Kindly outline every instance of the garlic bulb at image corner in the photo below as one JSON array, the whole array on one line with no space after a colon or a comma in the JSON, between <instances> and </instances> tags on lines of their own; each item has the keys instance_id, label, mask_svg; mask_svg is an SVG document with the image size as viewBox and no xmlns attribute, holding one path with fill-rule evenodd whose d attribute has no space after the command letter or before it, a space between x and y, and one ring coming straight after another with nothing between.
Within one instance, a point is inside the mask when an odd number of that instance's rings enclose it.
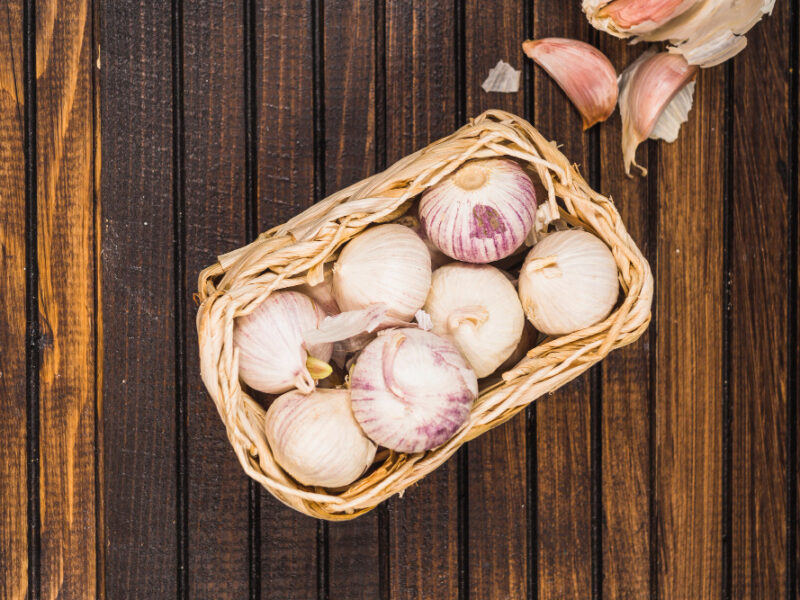
<instances>
[{"instance_id":1,"label":"garlic bulb at image corner","mask_svg":"<svg viewBox=\"0 0 800 600\"><path fill-rule=\"evenodd\" d=\"M407 227L395 224L386 224L370 228L353 238L343 249L333 268L333 293L341 311L360 310L379 303L387 304L389 316L409 322L424 303L431 283L431 257L426 245L419 236Z\"/></svg>"},{"instance_id":2,"label":"garlic bulb at image corner","mask_svg":"<svg viewBox=\"0 0 800 600\"><path fill-rule=\"evenodd\" d=\"M303 393L310 393L315 388L315 379L319 379L331 373L326 363L330 360L333 344L323 343L305 348L303 333L318 326L327 315L310 298L298 292L290 291L279 291L273 293L256 307L250 314L236 319L234 324L233 341L239 353L239 376L247 385L258 391L275 394L285 392L295 387Z\"/></svg>"},{"instance_id":3,"label":"garlic bulb at image corner","mask_svg":"<svg viewBox=\"0 0 800 600\"><path fill-rule=\"evenodd\" d=\"M424 309L433 321L433 333L451 339L464 356L479 378L487 376L496 370L516 349L522 334L525 318L516 290L505 274L494 266L451 263L436 270L433 275L431 288Z\"/></svg>"},{"instance_id":4,"label":"garlic bulb at image corner","mask_svg":"<svg viewBox=\"0 0 800 600\"><path fill-rule=\"evenodd\" d=\"M473 402L478 394L477 378L455 346L445 338L420 329L403 328L384 331L361 352L352 370L350 380L352 406L355 417L368 437L381 446L400 452L414 453L431 449L446 442L467 419Z\"/></svg>"},{"instance_id":5,"label":"garlic bulb at image corner","mask_svg":"<svg viewBox=\"0 0 800 600\"><path fill-rule=\"evenodd\" d=\"M376 445L366 437L353 416L349 391L342 389L317 389L307 396L295 390L278 397L268 409L265 418L265 432L272 452L279 465L303 485L335 488L350 484L361 475L372 463L376 453Z\"/></svg>"},{"instance_id":6,"label":"garlic bulb at image corner","mask_svg":"<svg viewBox=\"0 0 800 600\"><path fill-rule=\"evenodd\" d=\"M585 231L573 229L551 233L531 249L521 269L519 280L519 294L525 314L536 329L548 335L568 334L596 324L608 316L616 303L619 291L618 269L611 251L598 237Z\"/></svg>"},{"instance_id":7,"label":"garlic bulb at image corner","mask_svg":"<svg viewBox=\"0 0 800 600\"><path fill-rule=\"evenodd\" d=\"M420 200L419 213L426 235L445 254L455 259L472 263L489 263L508 256L521 246L533 226L537 204L533 183L519 164L511 159L494 159L470 160L426 191Z\"/></svg>"}]
</instances>

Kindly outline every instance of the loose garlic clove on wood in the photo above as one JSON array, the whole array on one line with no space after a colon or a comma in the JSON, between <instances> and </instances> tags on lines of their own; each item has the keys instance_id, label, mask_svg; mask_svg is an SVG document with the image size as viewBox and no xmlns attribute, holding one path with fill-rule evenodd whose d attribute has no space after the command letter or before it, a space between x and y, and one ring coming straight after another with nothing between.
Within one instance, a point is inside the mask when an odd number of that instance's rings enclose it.
<instances>
[{"instance_id":1,"label":"loose garlic clove on wood","mask_svg":"<svg viewBox=\"0 0 800 600\"><path fill-rule=\"evenodd\" d=\"M697 4L698 0L615 0L597 10L597 16L601 19L608 19L615 29L630 34L646 33L656 29L665 23L679 16Z\"/></svg>"},{"instance_id":2,"label":"loose garlic clove on wood","mask_svg":"<svg viewBox=\"0 0 800 600\"><path fill-rule=\"evenodd\" d=\"M523 43L523 51L549 74L565 93L582 116L583 130L587 130L595 124L604 121L612 114L617 102L618 91L616 71L608 58L601 52L589 44L576 40L564 38L547 38L538 40L530 40Z\"/></svg>"}]
</instances>

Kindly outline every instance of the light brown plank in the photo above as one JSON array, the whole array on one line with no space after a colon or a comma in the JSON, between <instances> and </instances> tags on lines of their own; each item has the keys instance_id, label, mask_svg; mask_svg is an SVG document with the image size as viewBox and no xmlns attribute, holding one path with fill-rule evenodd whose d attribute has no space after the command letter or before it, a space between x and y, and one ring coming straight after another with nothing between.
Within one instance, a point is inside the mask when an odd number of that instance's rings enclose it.
<instances>
[{"instance_id":1,"label":"light brown plank","mask_svg":"<svg viewBox=\"0 0 800 600\"><path fill-rule=\"evenodd\" d=\"M0 598L24 598L27 591L27 528L26 401L25 332L26 322L25 299L25 194L23 140L22 0L12 0L0 6L0 91L0 221L3 225L0 229L0 287L3 291L3 301L0 305L0 422L0 506Z\"/></svg>"}]
</instances>

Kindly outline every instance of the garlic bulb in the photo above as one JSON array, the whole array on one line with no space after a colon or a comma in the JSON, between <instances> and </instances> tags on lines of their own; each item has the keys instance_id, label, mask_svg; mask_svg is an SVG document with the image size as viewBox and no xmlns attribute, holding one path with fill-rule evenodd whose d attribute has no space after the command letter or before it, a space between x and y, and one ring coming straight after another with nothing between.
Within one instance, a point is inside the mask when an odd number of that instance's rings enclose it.
<instances>
[{"instance_id":1,"label":"garlic bulb","mask_svg":"<svg viewBox=\"0 0 800 600\"><path fill-rule=\"evenodd\" d=\"M327 315L310 299L301 293L292 291L279 291L272 294L247 315L236 319L233 334L234 345L239 350L239 377L253 389L268 393L282 393L295 387L305 394L314 390L315 380L327 376L330 372L327 362L331 358L332 344L326 343L306 347L302 335L305 331L316 328Z\"/></svg>"},{"instance_id":2,"label":"garlic bulb","mask_svg":"<svg viewBox=\"0 0 800 600\"><path fill-rule=\"evenodd\" d=\"M533 184L520 165L510 159L486 159L469 161L425 192L420 200L419 214L427 236L439 249L452 258L471 263L486 263L496 261L513 253L524 241L532 227L536 212L536 198Z\"/></svg>"},{"instance_id":3,"label":"garlic bulb","mask_svg":"<svg viewBox=\"0 0 800 600\"><path fill-rule=\"evenodd\" d=\"M517 346L510 356L498 367L497 372L502 373L509 370L517 365L526 355L528 351L535 347L539 334L529 321L526 320L520 340Z\"/></svg>"},{"instance_id":4,"label":"garlic bulb","mask_svg":"<svg viewBox=\"0 0 800 600\"><path fill-rule=\"evenodd\" d=\"M353 368L350 381L352 406L355 417L368 437L380 445L399 452L413 453L431 449L447 441L468 418L471 406L478 393L477 378L453 344L449 341L430 332L411 328L384 331L361 352Z\"/></svg>"},{"instance_id":5,"label":"garlic bulb","mask_svg":"<svg viewBox=\"0 0 800 600\"><path fill-rule=\"evenodd\" d=\"M549 234L530 251L521 269L519 281L519 293L525 313L536 329L548 335L566 334L594 325L609 315L617 300L619 290L617 265L609 248L596 236L581 230L566 230Z\"/></svg>"},{"instance_id":6,"label":"garlic bulb","mask_svg":"<svg viewBox=\"0 0 800 600\"><path fill-rule=\"evenodd\" d=\"M433 322L433 332L451 340L464 356L479 378L491 374L510 356L519 343L525 321L525 317L515 288L503 272L493 266L454 263L439 268L433 273L432 284L424 309L430 316Z\"/></svg>"},{"instance_id":7,"label":"garlic bulb","mask_svg":"<svg viewBox=\"0 0 800 600\"><path fill-rule=\"evenodd\" d=\"M424 303L431 282L431 259L425 243L410 228L395 224L385 224L368 229L351 240L343 249L334 267L333 293L342 312L363 309L382 302L388 306L388 315L409 322Z\"/></svg>"},{"instance_id":8,"label":"garlic bulb","mask_svg":"<svg viewBox=\"0 0 800 600\"><path fill-rule=\"evenodd\" d=\"M376 451L376 445L366 437L353 416L348 390L319 388L307 396L295 390L282 395L273 402L265 415L265 433L273 455L282 468L303 485L333 488L348 485L360 476L372 464Z\"/></svg>"},{"instance_id":9,"label":"garlic bulb","mask_svg":"<svg viewBox=\"0 0 800 600\"><path fill-rule=\"evenodd\" d=\"M606 120L613 112L617 102L618 89L616 71L608 58L601 52L589 44L577 40L562 38L546 38L538 40L529 40L523 43L523 51L549 74L561 88L581 114L583 123L583 130L587 130L595 124Z\"/></svg>"}]
</instances>

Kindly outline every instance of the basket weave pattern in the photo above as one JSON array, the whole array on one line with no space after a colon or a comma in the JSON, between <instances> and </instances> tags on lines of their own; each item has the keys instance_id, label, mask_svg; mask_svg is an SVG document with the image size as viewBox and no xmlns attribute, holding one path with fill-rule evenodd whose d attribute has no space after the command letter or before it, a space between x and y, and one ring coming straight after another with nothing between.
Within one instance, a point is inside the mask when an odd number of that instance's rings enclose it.
<instances>
[{"instance_id":1,"label":"basket weave pattern","mask_svg":"<svg viewBox=\"0 0 800 600\"><path fill-rule=\"evenodd\" d=\"M401 160L386 170L325 198L291 220L260 235L255 242L219 258L219 262L200 273L198 295L201 302L197 317L202 377L224 423L230 441L244 470L284 503L310 516L331 520L352 519L407 488L444 463L461 445L510 419L532 401L574 379L608 354L611 350L634 342L648 326L654 284L648 263L629 236L612 201L591 189L568 159L525 120L508 113L494 110L483 113L458 131ZM238 378L237 354L232 344L234 319L250 312L273 291L322 280L324 265L335 259L341 247L370 224L391 221L402 216L412 199L469 160L503 156L518 159L547 192L547 200L541 200L535 227L541 232L553 222L590 230L603 240L611 249L617 263L623 296L617 308L602 322L569 335L545 339L497 382L482 389L467 421L448 442L434 450L410 455L385 450L376 457L377 466L345 489L334 491L300 485L284 472L276 462L264 434L264 408L243 390Z\"/></svg>"}]
</instances>

